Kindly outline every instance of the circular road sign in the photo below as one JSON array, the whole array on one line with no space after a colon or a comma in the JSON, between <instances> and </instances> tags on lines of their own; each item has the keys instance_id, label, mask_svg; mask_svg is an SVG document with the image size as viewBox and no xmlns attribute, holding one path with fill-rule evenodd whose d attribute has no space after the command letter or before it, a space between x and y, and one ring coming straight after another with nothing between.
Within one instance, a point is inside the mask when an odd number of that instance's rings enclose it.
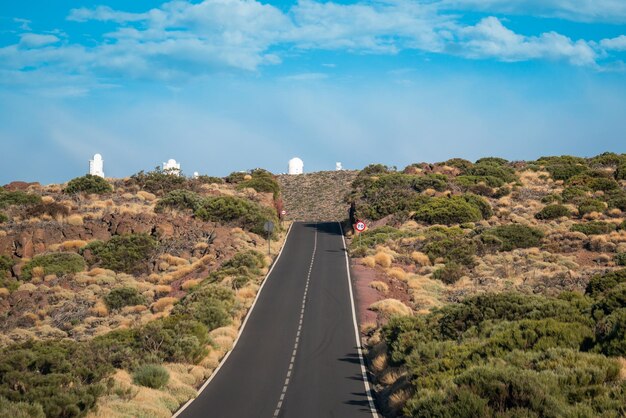
<instances>
[{"instance_id":1,"label":"circular road sign","mask_svg":"<svg viewBox=\"0 0 626 418\"><path fill-rule=\"evenodd\" d=\"M280 210L282 211L280 212L282 216L285 216L287 213L287 211L283 209L284 210Z\"/></svg>"},{"instance_id":2,"label":"circular road sign","mask_svg":"<svg viewBox=\"0 0 626 418\"><path fill-rule=\"evenodd\" d=\"M355 225L355 229L359 232L361 232L365 231L366 227L366 224L362 221L358 220Z\"/></svg>"},{"instance_id":3,"label":"circular road sign","mask_svg":"<svg viewBox=\"0 0 626 418\"><path fill-rule=\"evenodd\" d=\"M271 233L273 231L274 227L274 223L270 221L266 221L264 225L264 230L267 232Z\"/></svg>"}]
</instances>

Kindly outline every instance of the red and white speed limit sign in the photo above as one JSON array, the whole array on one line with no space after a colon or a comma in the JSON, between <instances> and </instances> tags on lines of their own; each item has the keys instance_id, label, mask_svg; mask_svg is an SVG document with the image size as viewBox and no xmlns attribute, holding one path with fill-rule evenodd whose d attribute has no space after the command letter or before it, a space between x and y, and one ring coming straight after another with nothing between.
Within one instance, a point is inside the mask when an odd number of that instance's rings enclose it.
<instances>
[{"instance_id":1,"label":"red and white speed limit sign","mask_svg":"<svg viewBox=\"0 0 626 418\"><path fill-rule=\"evenodd\" d=\"M280 212L282 216L284 216L288 213L287 212L286 210L281 210L281 212Z\"/></svg>"},{"instance_id":2,"label":"red and white speed limit sign","mask_svg":"<svg viewBox=\"0 0 626 418\"><path fill-rule=\"evenodd\" d=\"M362 221L358 220L355 225L355 229L359 232L362 232L366 230L366 224Z\"/></svg>"}]
</instances>

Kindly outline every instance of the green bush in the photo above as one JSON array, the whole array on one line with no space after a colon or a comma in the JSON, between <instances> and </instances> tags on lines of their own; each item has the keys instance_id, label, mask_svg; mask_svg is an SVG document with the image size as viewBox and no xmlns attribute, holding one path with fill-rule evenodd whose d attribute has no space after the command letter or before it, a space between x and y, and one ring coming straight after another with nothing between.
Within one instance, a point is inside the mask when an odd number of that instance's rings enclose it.
<instances>
[{"instance_id":1,"label":"green bush","mask_svg":"<svg viewBox=\"0 0 626 418\"><path fill-rule=\"evenodd\" d=\"M624 155L619 155L615 153L609 152L605 152L594 157L589 160L589 164L594 167L614 167L618 166L622 163L626 162Z\"/></svg>"},{"instance_id":2,"label":"green bush","mask_svg":"<svg viewBox=\"0 0 626 418\"><path fill-rule=\"evenodd\" d=\"M606 208L605 203L599 200L595 199L587 199L583 201L578 205L579 216L589 213L594 212L603 212Z\"/></svg>"},{"instance_id":3,"label":"green bush","mask_svg":"<svg viewBox=\"0 0 626 418\"><path fill-rule=\"evenodd\" d=\"M471 268L475 266L476 245L473 241L461 236L438 236L431 237L425 245L421 249L424 253L428 255L430 260L434 263L436 259L443 258L448 263L457 264L461 266Z\"/></svg>"},{"instance_id":4,"label":"green bush","mask_svg":"<svg viewBox=\"0 0 626 418\"><path fill-rule=\"evenodd\" d=\"M210 342L207 326L185 315L174 314L164 319L150 322L138 330L136 336L136 342L140 348L138 352L143 353L144 357L156 362L197 363L207 355L206 345Z\"/></svg>"},{"instance_id":5,"label":"green bush","mask_svg":"<svg viewBox=\"0 0 626 418\"><path fill-rule=\"evenodd\" d=\"M605 354L611 356L626 356L626 308L618 308L609 315L600 320L596 327L596 337L598 344L597 350Z\"/></svg>"},{"instance_id":6,"label":"green bush","mask_svg":"<svg viewBox=\"0 0 626 418\"><path fill-rule=\"evenodd\" d=\"M460 186L464 188L469 188L473 187L482 183L491 188L500 187L506 183L502 179L498 177L488 176L480 176L460 175L455 178L456 183Z\"/></svg>"},{"instance_id":7,"label":"green bush","mask_svg":"<svg viewBox=\"0 0 626 418\"><path fill-rule=\"evenodd\" d=\"M9 219L7 215L1 212L0 213L0 224L7 222Z\"/></svg>"},{"instance_id":8,"label":"green bush","mask_svg":"<svg viewBox=\"0 0 626 418\"><path fill-rule=\"evenodd\" d=\"M244 171L240 171L238 172L233 172L226 176L225 181L227 183L233 184L237 184L243 181L244 181L246 176L250 174Z\"/></svg>"},{"instance_id":9,"label":"green bush","mask_svg":"<svg viewBox=\"0 0 626 418\"><path fill-rule=\"evenodd\" d=\"M473 163L467 160L460 158L453 158L444 162L443 165L460 169L461 171L465 171L473 166Z\"/></svg>"},{"instance_id":10,"label":"green bush","mask_svg":"<svg viewBox=\"0 0 626 418\"><path fill-rule=\"evenodd\" d=\"M4 189L0 189L0 209L4 209L10 206L31 206L36 205L41 203L42 201L40 196L19 191L5 191Z\"/></svg>"},{"instance_id":11,"label":"green bush","mask_svg":"<svg viewBox=\"0 0 626 418\"><path fill-rule=\"evenodd\" d=\"M255 274L261 274L261 268L265 267L265 260L264 255L257 251L250 250L248 251L238 253L229 260L222 264L222 268L227 269L238 269L242 267L247 268L251 272Z\"/></svg>"},{"instance_id":12,"label":"green bush","mask_svg":"<svg viewBox=\"0 0 626 418\"><path fill-rule=\"evenodd\" d=\"M12 259L9 256L5 255L0 255L0 279L5 274L11 270L14 264Z\"/></svg>"},{"instance_id":13,"label":"green bush","mask_svg":"<svg viewBox=\"0 0 626 418\"><path fill-rule=\"evenodd\" d=\"M141 189L158 195L162 195L171 191L184 188L189 185L187 179L181 175L177 175L162 169L160 167L156 167L153 171L146 172L142 171L131 176L130 183L136 185Z\"/></svg>"},{"instance_id":14,"label":"green bush","mask_svg":"<svg viewBox=\"0 0 626 418\"><path fill-rule=\"evenodd\" d=\"M479 159L474 163L478 165L483 164L491 164L499 166L503 166L509 163L509 161L503 158L497 157L484 157Z\"/></svg>"},{"instance_id":15,"label":"green bush","mask_svg":"<svg viewBox=\"0 0 626 418\"><path fill-rule=\"evenodd\" d=\"M421 176L414 179L412 183L412 187L418 192L422 192L428 189L433 189L440 192L445 190L448 186L447 177L443 175L439 174L426 174L425 176Z\"/></svg>"},{"instance_id":16,"label":"green bush","mask_svg":"<svg viewBox=\"0 0 626 418\"><path fill-rule=\"evenodd\" d=\"M177 190L174 190L168 193L162 198L158 202L155 207L155 212L160 213L164 212L165 209L186 210L196 211L201 205L202 198L196 193L188 190L181 189Z\"/></svg>"},{"instance_id":17,"label":"green bush","mask_svg":"<svg viewBox=\"0 0 626 418\"><path fill-rule=\"evenodd\" d=\"M616 254L615 259L615 261L616 265L621 266L626 266L626 253L623 252L621 253Z\"/></svg>"},{"instance_id":18,"label":"green bush","mask_svg":"<svg viewBox=\"0 0 626 418\"><path fill-rule=\"evenodd\" d=\"M278 196L280 191L280 187L278 183L275 179L273 175L267 171L263 170L254 170L251 174L252 178L248 180L244 180L240 182L237 187L238 190L241 190L245 188L251 188L258 192L269 193L273 193L274 199Z\"/></svg>"},{"instance_id":19,"label":"green bush","mask_svg":"<svg viewBox=\"0 0 626 418\"><path fill-rule=\"evenodd\" d=\"M112 289L104 298L104 301L107 307L111 310L118 310L126 306L145 305L147 302L145 297L139 293L137 289L129 287L120 287Z\"/></svg>"},{"instance_id":20,"label":"green bush","mask_svg":"<svg viewBox=\"0 0 626 418\"><path fill-rule=\"evenodd\" d=\"M611 289L621 283L626 282L626 269L621 269L602 274L596 275L591 278L586 288L586 294L587 294L593 297L597 297L606 291Z\"/></svg>"},{"instance_id":21,"label":"green bush","mask_svg":"<svg viewBox=\"0 0 626 418\"><path fill-rule=\"evenodd\" d=\"M597 235L606 234L616 230L616 226L615 224L599 221L589 221L591 222L577 224L573 225L570 229L571 231L584 233L586 235Z\"/></svg>"},{"instance_id":22,"label":"green bush","mask_svg":"<svg viewBox=\"0 0 626 418\"><path fill-rule=\"evenodd\" d=\"M475 222L483 219L480 208L470 203L463 196L454 196L450 197L442 197L430 199L428 202L419 207L415 213L414 218L418 221L424 222L430 224L442 224L449 225L457 223Z\"/></svg>"},{"instance_id":23,"label":"green bush","mask_svg":"<svg viewBox=\"0 0 626 418\"><path fill-rule=\"evenodd\" d=\"M70 180L64 190L65 193L72 194L82 193L93 194L103 194L112 192L112 186L104 179L98 176L87 174L87 175Z\"/></svg>"},{"instance_id":24,"label":"green bush","mask_svg":"<svg viewBox=\"0 0 626 418\"><path fill-rule=\"evenodd\" d=\"M34 258L25 265L22 271L22 278L29 281L32 277L32 270L36 267L42 267L45 275L54 274L58 276L80 272L86 269L85 260L80 255L73 253L65 253L61 252L35 256Z\"/></svg>"},{"instance_id":25,"label":"green bush","mask_svg":"<svg viewBox=\"0 0 626 418\"><path fill-rule=\"evenodd\" d=\"M155 389L159 389L167 385L169 378L169 373L163 366L156 364L147 364L141 366L134 371L133 376L133 383L143 386Z\"/></svg>"},{"instance_id":26,"label":"green bush","mask_svg":"<svg viewBox=\"0 0 626 418\"><path fill-rule=\"evenodd\" d=\"M450 263L446 263L444 267L437 270L433 273L433 278L441 281L446 284L453 284L457 282L463 275L464 271L463 267L458 264L453 262L448 262Z\"/></svg>"},{"instance_id":27,"label":"green bush","mask_svg":"<svg viewBox=\"0 0 626 418\"><path fill-rule=\"evenodd\" d=\"M489 202L483 198L471 193L467 193L462 195L463 199L480 210L483 219L489 219L493 214L492 208Z\"/></svg>"},{"instance_id":28,"label":"green bush","mask_svg":"<svg viewBox=\"0 0 626 418\"><path fill-rule=\"evenodd\" d=\"M553 165L547 165L546 169L554 180L558 180L567 181L573 177L579 175L586 173L590 170L586 165L576 164L555 164Z\"/></svg>"},{"instance_id":29,"label":"green bush","mask_svg":"<svg viewBox=\"0 0 626 418\"><path fill-rule=\"evenodd\" d=\"M520 224L510 224L496 227L483 232L483 237L488 236L495 237L500 241L499 249L503 251L511 251L512 249L538 247L539 246L544 235L540 230Z\"/></svg>"},{"instance_id":30,"label":"green bush","mask_svg":"<svg viewBox=\"0 0 626 418\"><path fill-rule=\"evenodd\" d=\"M193 179L193 181L202 184L223 184L225 180L220 177L211 176L205 175L201 175Z\"/></svg>"},{"instance_id":31,"label":"green bush","mask_svg":"<svg viewBox=\"0 0 626 418\"><path fill-rule=\"evenodd\" d=\"M463 172L464 175L484 177L493 177L499 179L505 183L509 183L517 181L517 177L513 168L488 161L484 162L478 163Z\"/></svg>"},{"instance_id":32,"label":"green bush","mask_svg":"<svg viewBox=\"0 0 626 418\"><path fill-rule=\"evenodd\" d=\"M264 228L265 222L272 221L276 226L275 231L279 228L279 224L276 215L274 211L259 204L246 199L232 196L217 196L207 198L202 201L200 206L195 212L195 216L205 221L209 221L235 225L252 232L261 235L266 235Z\"/></svg>"},{"instance_id":33,"label":"green bush","mask_svg":"<svg viewBox=\"0 0 626 418\"><path fill-rule=\"evenodd\" d=\"M626 180L626 162L622 163L617 167L617 168L614 175L616 180Z\"/></svg>"},{"instance_id":34,"label":"green bush","mask_svg":"<svg viewBox=\"0 0 626 418\"><path fill-rule=\"evenodd\" d=\"M559 204L563 202L563 198L560 196L556 194L545 195L541 200L541 203L548 205L548 204L552 204L554 203Z\"/></svg>"},{"instance_id":35,"label":"green bush","mask_svg":"<svg viewBox=\"0 0 626 418\"><path fill-rule=\"evenodd\" d=\"M71 341L49 341L31 341L21 344L15 344L0 350L0 396L14 403L24 402L34 405L33 411L37 412L37 404L41 406L46 417L75 417L82 416L95 406L97 398L104 392L104 386L100 381L114 370L109 364L103 363L83 344Z\"/></svg>"},{"instance_id":36,"label":"green bush","mask_svg":"<svg viewBox=\"0 0 626 418\"><path fill-rule=\"evenodd\" d=\"M572 202L577 203L583 200L589 196L590 190L588 187L576 186L569 186L563 189L562 196L564 202Z\"/></svg>"},{"instance_id":37,"label":"green bush","mask_svg":"<svg viewBox=\"0 0 626 418\"><path fill-rule=\"evenodd\" d=\"M207 326L209 330L215 329L227 325L231 322L231 314L234 307L234 291L221 286L212 284L203 286L192 291L175 306L172 312L174 315L187 317L197 321Z\"/></svg>"},{"instance_id":38,"label":"green bush","mask_svg":"<svg viewBox=\"0 0 626 418\"><path fill-rule=\"evenodd\" d=\"M621 308L626 307L626 282L621 282L606 290L593 306L592 310L594 318L599 319L611 314L616 310Z\"/></svg>"},{"instance_id":39,"label":"green bush","mask_svg":"<svg viewBox=\"0 0 626 418\"><path fill-rule=\"evenodd\" d=\"M555 219L566 216L567 217L571 215L570 211L565 206L559 205L549 205L544 207L541 211L536 214L535 217L540 220L550 220Z\"/></svg>"},{"instance_id":40,"label":"green bush","mask_svg":"<svg viewBox=\"0 0 626 418\"><path fill-rule=\"evenodd\" d=\"M32 404L25 402L11 402L5 398L0 397L0 417L5 418L46 418L43 409L40 404Z\"/></svg>"},{"instance_id":41,"label":"green bush","mask_svg":"<svg viewBox=\"0 0 626 418\"><path fill-rule=\"evenodd\" d=\"M151 260L154 256L158 247L157 241L147 234L130 234L128 235L114 236L108 241L95 241L90 243L85 247L81 251L90 265L125 273L132 274L140 274L148 272Z\"/></svg>"},{"instance_id":42,"label":"green bush","mask_svg":"<svg viewBox=\"0 0 626 418\"><path fill-rule=\"evenodd\" d=\"M624 212L626 212L626 194L617 194L609 197L607 201L608 207L612 209L614 208L618 208Z\"/></svg>"}]
</instances>

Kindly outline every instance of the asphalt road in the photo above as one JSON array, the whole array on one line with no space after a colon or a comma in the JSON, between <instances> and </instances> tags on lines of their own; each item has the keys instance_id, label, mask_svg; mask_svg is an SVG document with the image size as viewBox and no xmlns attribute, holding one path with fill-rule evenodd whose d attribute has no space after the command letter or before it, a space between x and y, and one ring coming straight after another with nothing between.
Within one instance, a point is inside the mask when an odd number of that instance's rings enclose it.
<instances>
[{"instance_id":1,"label":"asphalt road","mask_svg":"<svg viewBox=\"0 0 626 418\"><path fill-rule=\"evenodd\" d=\"M351 418L376 416L367 394L355 333L355 326L344 246L339 223L295 223L292 228L282 253L265 283L238 342L228 358L199 396L178 415L187 418L213 417L220 418L270 418L274 417L313 418L330 417Z\"/></svg>"}]
</instances>

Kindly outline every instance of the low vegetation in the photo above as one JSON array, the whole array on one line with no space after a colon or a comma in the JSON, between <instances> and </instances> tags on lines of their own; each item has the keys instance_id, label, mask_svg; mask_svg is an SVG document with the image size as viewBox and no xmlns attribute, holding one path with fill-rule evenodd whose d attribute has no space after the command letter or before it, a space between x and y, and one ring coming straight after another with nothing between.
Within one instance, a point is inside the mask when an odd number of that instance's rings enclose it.
<instances>
[{"instance_id":1,"label":"low vegetation","mask_svg":"<svg viewBox=\"0 0 626 418\"><path fill-rule=\"evenodd\" d=\"M100 194L109 193L113 190L111 185L104 179L98 176L88 174L84 176L73 179L69 181L64 191L69 194L83 193L90 194Z\"/></svg>"}]
</instances>

